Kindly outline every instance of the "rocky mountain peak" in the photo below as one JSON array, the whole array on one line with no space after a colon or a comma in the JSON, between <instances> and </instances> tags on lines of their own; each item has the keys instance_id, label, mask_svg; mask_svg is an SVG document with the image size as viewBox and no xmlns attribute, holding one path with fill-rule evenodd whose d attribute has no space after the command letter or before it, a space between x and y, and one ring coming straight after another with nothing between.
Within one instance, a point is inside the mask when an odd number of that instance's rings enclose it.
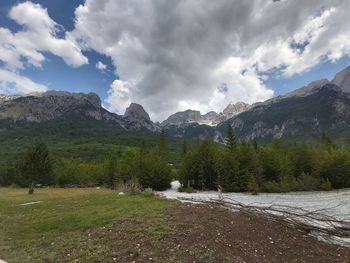
<instances>
[{"instance_id":1,"label":"rocky mountain peak","mask_svg":"<svg viewBox=\"0 0 350 263\"><path fill-rule=\"evenodd\" d=\"M240 113L249 109L250 107L250 105L246 103L242 102L238 102L234 104L230 103L223 111L221 114L222 115L227 119L232 117Z\"/></svg>"},{"instance_id":2,"label":"rocky mountain peak","mask_svg":"<svg viewBox=\"0 0 350 263\"><path fill-rule=\"evenodd\" d=\"M178 112L170 116L164 121L162 123L163 126L168 125L179 125L193 123L209 125L210 126L214 126L250 108L250 105L243 102L238 102L235 104L229 104L224 110L224 111L219 114L214 111L210 111L202 116L200 111L191 110L181 111L183 112Z\"/></svg>"},{"instance_id":3,"label":"rocky mountain peak","mask_svg":"<svg viewBox=\"0 0 350 263\"><path fill-rule=\"evenodd\" d=\"M102 120L102 112L101 101L97 94L93 93L86 94L82 93L74 93L59 91L52 91L54 90L41 93L32 93L27 95L10 97L11 98L5 96L0 106L0 115L3 117L31 122L41 122L51 120L75 113L91 117L98 120Z\"/></svg>"},{"instance_id":4,"label":"rocky mountain peak","mask_svg":"<svg viewBox=\"0 0 350 263\"><path fill-rule=\"evenodd\" d=\"M336 74L333 80L332 79L332 83L336 85L342 89L344 93L345 92L350 93L350 66L348 66L348 67Z\"/></svg>"},{"instance_id":5,"label":"rocky mountain peak","mask_svg":"<svg viewBox=\"0 0 350 263\"><path fill-rule=\"evenodd\" d=\"M315 92L320 89L325 85L329 83L331 83L326 79L322 79L314 81L311 82L307 85L296 90L286 94L287 95L280 97L282 98L297 97L301 97L309 95Z\"/></svg>"},{"instance_id":6,"label":"rocky mountain peak","mask_svg":"<svg viewBox=\"0 0 350 263\"><path fill-rule=\"evenodd\" d=\"M215 118L216 118L220 115L214 111L211 111L203 115L204 118L212 118L210 119Z\"/></svg>"},{"instance_id":7,"label":"rocky mountain peak","mask_svg":"<svg viewBox=\"0 0 350 263\"><path fill-rule=\"evenodd\" d=\"M132 119L143 120L151 121L149 115L140 104L135 103L131 103L129 107L126 110L124 114L124 117Z\"/></svg>"},{"instance_id":8,"label":"rocky mountain peak","mask_svg":"<svg viewBox=\"0 0 350 263\"><path fill-rule=\"evenodd\" d=\"M71 100L75 100L76 102L77 103L81 105L86 104L90 104L88 105L92 106L97 109L101 108L101 101L99 96L95 93L91 92L86 94L87 93L72 93L64 91L59 91L51 90L46 92L38 94L35 96L46 98L54 98L58 100L66 101Z\"/></svg>"},{"instance_id":9,"label":"rocky mountain peak","mask_svg":"<svg viewBox=\"0 0 350 263\"><path fill-rule=\"evenodd\" d=\"M8 101L12 100L21 96L18 95L12 95L0 94L0 103L7 101Z\"/></svg>"},{"instance_id":10,"label":"rocky mountain peak","mask_svg":"<svg viewBox=\"0 0 350 263\"><path fill-rule=\"evenodd\" d=\"M169 116L166 120L162 122L162 125L169 125L167 124L177 125L185 123L189 123L198 122L201 120L201 115L200 111L190 110L185 110L187 111L178 112Z\"/></svg>"}]
</instances>

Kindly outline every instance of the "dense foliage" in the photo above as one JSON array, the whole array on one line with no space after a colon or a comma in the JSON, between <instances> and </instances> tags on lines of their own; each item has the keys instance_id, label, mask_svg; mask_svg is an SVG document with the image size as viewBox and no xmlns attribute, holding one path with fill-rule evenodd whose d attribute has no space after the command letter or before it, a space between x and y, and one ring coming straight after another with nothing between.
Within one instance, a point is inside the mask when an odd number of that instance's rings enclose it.
<instances>
[{"instance_id":1,"label":"dense foliage","mask_svg":"<svg viewBox=\"0 0 350 263\"><path fill-rule=\"evenodd\" d=\"M180 179L182 184L202 190L212 190L221 189L227 192L240 192L250 191L255 193L259 191L268 192L282 192L306 190L325 190L350 187L350 149L346 147L338 147L323 133L320 144L313 144L289 145L280 140L274 140L270 146L258 146L254 141L249 143L244 142L238 143L229 125L227 141L224 148L209 140L198 142L197 146L185 154L180 170Z\"/></svg>"},{"instance_id":2,"label":"dense foliage","mask_svg":"<svg viewBox=\"0 0 350 263\"><path fill-rule=\"evenodd\" d=\"M55 155L52 159L48 157L47 147L41 143L29 148L26 154L20 154L17 160L6 160L0 161L0 186L18 185L27 187L34 177L37 184L62 186L99 186L114 187L122 185L137 184L144 188L150 188L156 190L163 190L169 187L171 180L178 178L184 186L181 190L186 191L222 189L227 192L281 192L305 190L326 190L350 187L350 147L345 145L338 146L324 133L318 143L308 144L291 144L281 140L275 140L269 145L259 145L255 142L238 142L233 131L229 125L225 145L218 144L209 139L192 143L183 142L182 150L178 146L175 154L166 141L163 132L156 143L152 145L141 140L138 146L126 147L118 153L110 154L104 158L83 158ZM46 173L31 170L35 162L33 155L38 147L42 154L36 155L43 159L46 155L48 160L42 168L51 171ZM173 157L176 156L175 163Z\"/></svg>"},{"instance_id":3,"label":"dense foliage","mask_svg":"<svg viewBox=\"0 0 350 263\"><path fill-rule=\"evenodd\" d=\"M46 156L48 161L48 151L46 145L41 143L29 148L28 153L25 157L18 161L8 161L0 164L0 186L18 185L19 186L27 186L32 182L45 185L70 186L100 186L115 187L119 185L127 184L132 181L136 181L140 184L142 188L151 188L155 190L163 190L169 188L173 173L172 166L168 164L169 152L164 134L160 135L159 143L154 147L147 147L144 143L139 147L128 148L123 152L121 156L112 156L101 161L91 162L87 162L77 158L57 158L54 163L50 162L43 162L42 159ZM50 173L44 172L49 168ZM43 148L43 154L36 154L41 153Z\"/></svg>"}]
</instances>

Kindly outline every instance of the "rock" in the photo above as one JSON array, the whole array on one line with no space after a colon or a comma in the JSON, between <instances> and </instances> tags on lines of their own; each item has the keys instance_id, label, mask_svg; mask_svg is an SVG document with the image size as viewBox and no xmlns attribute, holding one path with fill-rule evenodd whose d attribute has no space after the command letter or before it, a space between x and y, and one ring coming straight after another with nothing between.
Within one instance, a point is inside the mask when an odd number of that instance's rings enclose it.
<instances>
[{"instance_id":1,"label":"rock","mask_svg":"<svg viewBox=\"0 0 350 263\"><path fill-rule=\"evenodd\" d=\"M150 121L150 118L148 114L140 104L132 103L131 103L129 107L126 110L123 117L133 119Z\"/></svg>"},{"instance_id":2,"label":"rock","mask_svg":"<svg viewBox=\"0 0 350 263\"><path fill-rule=\"evenodd\" d=\"M187 110L182 112L178 112L170 116L164 121L160 124L163 126L171 126L169 125L181 126L192 123L197 123L195 124L214 126L240 113L249 109L250 105L243 102L238 102L235 104L229 104L224 110L224 111L219 114L214 111L211 111L203 115L202 116L200 111L192 110Z\"/></svg>"},{"instance_id":3,"label":"rock","mask_svg":"<svg viewBox=\"0 0 350 263\"><path fill-rule=\"evenodd\" d=\"M152 122L148 114L141 105L135 103L131 103L129 107L126 110L123 116L124 121L125 120L127 128L132 127L132 129L136 130L140 130L145 129L152 131L160 131L160 130L159 126Z\"/></svg>"},{"instance_id":4,"label":"rock","mask_svg":"<svg viewBox=\"0 0 350 263\"><path fill-rule=\"evenodd\" d=\"M3 95L0 94L0 118L12 123L17 127L24 126L31 124L49 122L60 122L59 127L79 125L84 127L98 126L96 127L107 126L119 127L128 130L142 130L159 131L159 125L154 124L150 119L148 114L141 105L133 103L129 106L123 116L110 112L102 107L100 97L94 93L74 93L51 90L43 93L33 93L21 96Z\"/></svg>"},{"instance_id":5,"label":"rock","mask_svg":"<svg viewBox=\"0 0 350 263\"><path fill-rule=\"evenodd\" d=\"M350 66L348 66L348 67L336 74L333 80L332 79L332 83L340 87L343 91L344 92L350 93Z\"/></svg>"},{"instance_id":6,"label":"rock","mask_svg":"<svg viewBox=\"0 0 350 263\"><path fill-rule=\"evenodd\" d=\"M222 113L220 113L220 117L221 115L225 121L226 120L233 117L234 116L247 110L252 106L248 104L243 102L238 102L235 104L230 104L224 109Z\"/></svg>"},{"instance_id":7,"label":"rock","mask_svg":"<svg viewBox=\"0 0 350 263\"><path fill-rule=\"evenodd\" d=\"M178 112L170 116L164 121L160 124L163 126L168 125L180 125L184 123L200 122L200 121L202 117L200 111L190 110L185 110L187 111L179 112Z\"/></svg>"}]
</instances>

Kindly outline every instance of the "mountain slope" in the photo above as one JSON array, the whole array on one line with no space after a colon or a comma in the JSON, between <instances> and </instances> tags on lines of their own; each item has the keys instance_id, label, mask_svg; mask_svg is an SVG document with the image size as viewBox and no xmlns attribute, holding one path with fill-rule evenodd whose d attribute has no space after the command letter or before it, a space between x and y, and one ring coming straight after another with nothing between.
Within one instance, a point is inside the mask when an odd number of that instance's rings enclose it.
<instances>
[{"instance_id":1,"label":"mountain slope","mask_svg":"<svg viewBox=\"0 0 350 263\"><path fill-rule=\"evenodd\" d=\"M190 124L195 123L199 125L204 125L215 126L224 121L236 115L249 109L250 105L243 102L238 102L235 104L230 104L219 114L214 111L211 111L203 115L202 116L200 111L191 110L187 110L182 112L178 112L171 115L165 120L161 124L163 127L168 126L176 126L178 127L183 125L183 128L186 128Z\"/></svg>"},{"instance_id":2,"label":"mountain slope","mask_svg":"<svg viewBox=\"0 0 350 263\"><path fill-rule=\"evenodd\" d=\"M259 139L270 140L273 138L299 138L310 139L318 137L322 131L326 132L332 135L346 136L350 125L350 97L337 86L329 83L321 86L313 87L313 91L301 96L286 96L272 103L263 103L254 107L219 125L216 129L223 135L228 124L232 125L238 137L245 140Z\"/></svg>"},{"instance_id":3,"label":"mountain slope","mask_svg":"<svg viewBox=\"0 0 350 263\"><path fill-rule=\"evenodd\" d=\"M325 79L314 81L308 85L282 96L251 105L243 103L230 104L224 111L218 114L212 111L202 116L199 111L190 110L175 113L162 123L153 123L148 114L141 105L133 103L127 108L124 115L112 113L103 108L99 97L93 93L86 94L51 91L44 93L19 96L0 95L0 133L4 134L3 131L24 128L31 134L35 131L50 133L55 132L73 132L78 137L81 130L100 129L109 130L158 132L162 129L170 136L174 137L197 138L202 139L207 137L223 142L228 124L233 126L238 139L250 140L254 139L268 141L274 138L287 138L305 140L316 139L324 131L340 140L349 135L350 121L350 82L350 66L336 75L332 82Z\"/></svg>"},{"instance_id":4,"label":"mountain slope","mask_svg":"<svg viewBox=\"0 0 350 263\"><path fill-rule=\"evenodd\" d=\"M74 93L53 91L49 91L44 93L32 94L25 96L0 96L0 124L4 128L13 128L25 126L31 126L43 123L50 126L57 125L69 127L105 127L109 126L111 127L129 130L140 130L157 131L158 127L150 119L148 115L140 105L132 103L123 116L108 111L102 107L100 98L94 93L85 94L83 93Z\"/></svg>"},{"instance_id":5,"label":"mountain slope","mask_svg":"<svg viewBox=\"0 0 350 263\"><path fill-rule=\"evenodd\" d=\"M338 86L345 92L350 93L350 66L348 66L348 67L336 74L333 80L332 79L332 83Z\"/></svg>"}]
</instances>

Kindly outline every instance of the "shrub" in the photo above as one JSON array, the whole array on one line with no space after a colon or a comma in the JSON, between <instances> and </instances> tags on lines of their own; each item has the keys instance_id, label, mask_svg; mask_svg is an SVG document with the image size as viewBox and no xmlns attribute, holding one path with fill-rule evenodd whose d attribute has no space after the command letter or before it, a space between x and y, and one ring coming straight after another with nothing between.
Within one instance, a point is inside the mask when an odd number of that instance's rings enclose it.
<instances>
[{"instance_id":1,"label":"shrub","mask_svg":"<svg viewBox=\"0 0 350 263\"><path fill-rule=\"evenodd\" d=\"M265 192L271 193L276 192L281 192L280 185L275 181L268 181L264 183L263 184L261 188L262 191Z\"/></svg>"},{"instance_id":2,"label":"shrub","mask_svg":"<svg viewBox=\"0 0 350 263\"><path fill-rule=\"evenodd\" d=\"M251 174L250 179L248 185L248 191L252 193L253 195L257 195L259 192L259 187L254 176L252 175Z\"/></svg>"},{"instance_id":3,"label":"shrub","mask_svg":"<svg viewBox=\"0 0 350 263\"><path fill-rule=\"evenodd\" d=\"M191 186L189 182L188 182L186 187L181 186L178 190L178 192L192 193L196 193L198 191L196 190Z\"/></svg>"},{"instance_id":4,"label":"shrub","mask_svg":"<svg viewBox=\"0 0 350 263\"><path fill-rule=\"evenodd\" d=\"M329 180L333 188L341 188L350 187L350 152L343 149L334 149L325 153L324 153L319 163L317 170L317 174L326 181Z\"/></svg>"},{"instance_id":5,"label":"shrub","mask_svg":"<svg viewBox=\"0 0 350 263\"><path fill-rule=\"evenodd\" d=\"M138 179L136 177L132 177L127 183L127 192L131 195L140 194L142 192L142 188L140 184L139 183Z\"/></svg>"},{"instance_id":6,"label":"shrub","mask_svg":"<svg viewBox=\"0 0 350 263\"><path fill-rule=\"evenodd\" d=\"M147 188L143 191L143 195L147 197L150 197L155 196L155 193L152 188Z\"/></svg>"},{"instance_id":7,"label":"shrub","mask_svg":"<svg viewBox=\"0 0 350 263\"><path fill-rule=\"evenodd\" d=\"M303 172L299 177L299 180L302 186L301 188L306 191L313 190L317 190L319 186L319 179L318 179L311 175Z\"/></svg>"},{"instance_id":8,"label":"shrub","mask_svg":"<svg viewBox=\"0 0 350 263\"><path fill-rule=\"evenodd\" d=\"M319 187L319 190L323 190L326 191L332 190L332 185L330 181L328 180L326 180L322 182Z\"/></svg>"}]
</instances>

